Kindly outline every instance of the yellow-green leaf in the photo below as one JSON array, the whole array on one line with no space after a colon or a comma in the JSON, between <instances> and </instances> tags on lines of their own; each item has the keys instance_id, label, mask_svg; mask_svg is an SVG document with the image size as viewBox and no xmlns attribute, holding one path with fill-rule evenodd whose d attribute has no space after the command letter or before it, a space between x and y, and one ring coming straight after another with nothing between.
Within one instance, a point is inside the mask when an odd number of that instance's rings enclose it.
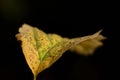
<instances>
[{"instance_id":1,"label":"yellow-green leaf","mask_svg":"<svg viewBox=\"0 0 120 80\"><path fill-rule=\"evenodd\" d=\"M96 33L95 33L93 37L93 35L89 36L92 37L76 45L71 48L70 47L70 51L78 53L78 54L87 56L88 55L92 55L96 49L97 48L98 48L103 45L102 40L106 39L106 37L105 37L101 35L100 36L100 31ZM85 38L84 36L83 38Z\"/></svg>"},{"instance_id":2,"label":"yellow-green leaf","mask_svg":"<svg viewBox=\"0 0 120 80\"><path fill-rule=\"evenodd\" d=\"M69 49L72 51L74 51L80 53L90 52L88 51L91 50L93 51L96 47L99 47L97 46L103 43L99 42L102 38L99 38L101 37L99 36L104 37L100 35L100 31L92 35L87 36L83 37L74 38L72 39L61 37L60 35L56 34L47 34L43 31L35 27L30 26L30 25L25 24L20 28L19 29L19 33L16 35L17 39L21 41L22 43L22 47L23 53L28 64L30 68L31 69L34 76L34 80L35 80L38 74L42 71L49 67L62 56L63 53Z\"/></svg>"}]
</instances>

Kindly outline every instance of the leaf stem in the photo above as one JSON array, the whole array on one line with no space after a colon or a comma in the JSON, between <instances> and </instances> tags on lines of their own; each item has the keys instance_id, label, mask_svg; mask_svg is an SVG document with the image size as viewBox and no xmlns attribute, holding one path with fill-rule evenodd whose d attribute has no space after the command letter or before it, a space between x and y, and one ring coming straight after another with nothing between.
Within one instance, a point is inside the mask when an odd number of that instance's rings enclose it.
<instances>
[{"instance_id":1,"label":"leaf stem","mask_svg":"<svg viewBox=\"0 0 120 80\"><path fill-rule=\"evenodd\" d=\"M36 76L35 75L33 80L36 80Z\"/></svg>"}]
</instances>

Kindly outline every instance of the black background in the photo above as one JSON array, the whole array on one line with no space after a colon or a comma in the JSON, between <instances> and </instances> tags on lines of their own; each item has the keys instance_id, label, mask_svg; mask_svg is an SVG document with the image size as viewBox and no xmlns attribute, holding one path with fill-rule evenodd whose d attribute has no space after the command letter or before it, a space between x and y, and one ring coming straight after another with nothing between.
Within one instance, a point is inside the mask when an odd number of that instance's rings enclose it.
<instances>
[{"instance_id":1,"label":"black background","mask_svg":"<svg viewBox=\"0 0 120 80\"><path fill-rule=\"evenodd\" d=\"M116 80L117 75L116 71L118 71L117 66L118 62L117 64L119 58L117 58L119 52L117 52L117 48L116 44L118 44L118 34L119 20L117 20L118 16L118 7L117 3L109 2L89 2L67 1L63 1L57 2L59 1L35 0L2 0L0 3L1 3L0 8L0 35L1 33L0 42L0 46L1 50L0 55L0 80L32 80L33 76L31 71L28 66L24 58L20 45L20 44L16 39L14 35L18 33L18 29L22 24L26 23L30 25L35 26L39 28L48 33L56 33L66 37L70 37L71 38L91 34L101 29L103 29L102 33L101 34L107 37L108 37L108 39L104 41L104 46L100 48L95 51L94 55L86 57L81 55L78 56L77 54L67 51L58 61L49 68L44 71L38 75L38 79L36 80L106 80L110 79L112 80Z\"/></svg>"}]
</instances>

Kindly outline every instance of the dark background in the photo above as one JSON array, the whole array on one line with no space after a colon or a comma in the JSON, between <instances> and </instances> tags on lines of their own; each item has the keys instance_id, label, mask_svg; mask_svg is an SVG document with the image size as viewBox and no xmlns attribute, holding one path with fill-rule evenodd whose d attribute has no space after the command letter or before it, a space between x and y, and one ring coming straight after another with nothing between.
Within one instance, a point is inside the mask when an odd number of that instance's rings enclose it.
<instances>
[{"instance_id":1,"label":"dark background","mask_svg":"<svg viewBox=\"0 0 120 80\"><path fill-rule=\"evenodd\" d=\"M117 57L119 52L117 52L118 36L118 34L119 20L117 20L118 16L118 7L117 3L109 2L87 2L69 1L60 1L60 2L53 0L48 0L50 1L44 0L1 0L0 5L0 35L1 33L0 42L0 46L1 50L0 55L0 80L32 80L33 76L31 71L28 66L25 60L21 49L20 44L16 39L14 35L18 33L18 28L24 23L37 27L48 33L56 33L66 37L70 37L70 38L92 34L97 31L101 29L103 29L102 33L101 34L107 37L108 37L108 39L104 41L104 46L100 48L99 48L95 51L94 55L86 57L81 55L78 56L77 54L68 51L54 64L49 68L44 71L38 75L38 79L36 80L106 80L110 79L112 80L116 80L117 76L116 70L118 72L117 66L119 57L118 59Z\"/></svg>"}]
</instances>

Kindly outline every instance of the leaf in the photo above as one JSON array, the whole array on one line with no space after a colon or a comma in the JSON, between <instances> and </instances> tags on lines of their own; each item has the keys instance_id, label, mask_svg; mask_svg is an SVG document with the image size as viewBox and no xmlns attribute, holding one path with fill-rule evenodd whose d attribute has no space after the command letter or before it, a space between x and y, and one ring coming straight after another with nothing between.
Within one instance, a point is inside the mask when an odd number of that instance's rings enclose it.
<instances>
[{"instance_id":1,"label":"leaf","mask_svg":"<svg viewBox=\"0 0 120 80\"><path fill-rule=\"evenodd\" d=\"M101 31L98 32L93 35L97 35L92 37L91 35L91 38L84 41L76 45L71 48L70 47L70 51L75 52L79 54L87 56L88 55L92 55L96 49L97 48L101 47L102 46L103 46L102 40L105 40L107 38L101 35L100 34Z\"/></svg>"},{"instance_id":2,"label":"leaf","mask_svg":"<svg viewBox=\"0 0 120 80\"><path fill-rule=\"evenodd\" d=\"M76 52L80 53L79 49L80 49L82 48L78 46L81 45L83 47L87 44L92 45L88 43L91 42L89 43L93 42L92 43L96 42L92 39L99 40L102 38L98 37L100 33L100 31L92 35L70 39L69 38L61 37L60 35L54 34L47 34L41 30L35 27L29 26L31 25L23 24L22 27L19 28L19 32L21 32L16 35L16 38L22 42L22 47L23 53L28 64L34 76L34 80L35 80L38 74L44 70L49 67L62 56L63 53L69 49L72 51L76 51ZM93 49L93 44L92 47L90 46L91 48L89 49ZM85 52L87 49L85 51L83 50L80 51L83 52Z\"/></svg>"}]
</instances>

